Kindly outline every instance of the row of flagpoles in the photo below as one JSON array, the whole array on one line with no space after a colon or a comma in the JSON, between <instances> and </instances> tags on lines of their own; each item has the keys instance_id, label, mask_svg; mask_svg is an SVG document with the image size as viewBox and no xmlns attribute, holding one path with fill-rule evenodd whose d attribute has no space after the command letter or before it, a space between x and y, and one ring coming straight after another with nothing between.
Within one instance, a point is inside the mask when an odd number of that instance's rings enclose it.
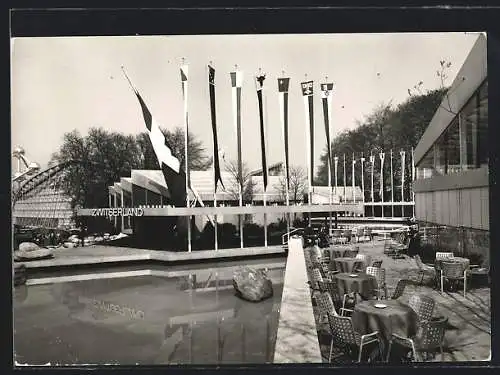
<instances>
[{"instance_id":1,"label":"row of flagpoles","mask_svg":"<svg viewBox=\"0 0 500 375\"><path fill-rule=\"evenodd\" d=\"M195 198L194 203L204 204L190 182L189 169L188 136L189 132L188 91L188 65L183 62L180 69L183 104L183 113L185 136L184 153L185 169L180 168L180 162L172 153L172 148L167 141L143 100L122 67L123 71L141 106L148 134L161 167L174 205L178 207L191 207L188 191L191 190ZM239 195L239 206L243 205L242 143L241 136L242 125L241 110L241 100L243 80L243 72L236 68L229 74L232 88L233 119L237 142L237 175ZM314 116L313 106L314 82L311 80L300 83L304 101L305 117L308 184L308 203L312 203L312 191L314 168ZM264 192L264 205L266 205L266 195L268 180L267 153L267 99L265 85L266 74L260 70L255 76L256 91L259 113L259 122ZM221 176L219 152L220 148L217 133L215 68L211 62L208 66L208 82L213 144L213 160L214 188L213 205L217 206L217 190L219 182L225 190ZM320 84L321 97L325 129L327 152L329 203L332 204L332 171L335 177L335 188L337 188L337 177L338 159L336 155L332 161L330 136L332 95L334 84L327 82ZM289 173L289 158L288 97L290 82L290 77L277 78L281 126L284 145L285 175L285 188L286 204L289 205L290 178ZM179 229L187 224L188 251L191 251L191 220L189 216L186 223L178 222ZM215 249L217 249L217 217L208 219L215 225ZM372 201L373 199L373 171L376 158L371 154L370 159L372 167ZM240 246L243 247L243 221L240 219ZM267 216L264 214L265 245L267 246ZM385 154L380 152L381 171L383 171ZM353 193L354 195L354 166L356 162L353 156ZM401 151L402 165L404 166L405 151ZM346 175L345 154L344 156L344 188ZM362 176L363 172L364 157L361 157ZM392 180L392 149L391 151L391 182ZM383 178L379 189L383 193ZM291 227L288 215L287 220L287 228ZM404 185L404 169L403 167L402 188ZM362 178L362 189L364 193L364 179ZM412 178L415 172L412 165Z\"/></svg>"}]
</instances>

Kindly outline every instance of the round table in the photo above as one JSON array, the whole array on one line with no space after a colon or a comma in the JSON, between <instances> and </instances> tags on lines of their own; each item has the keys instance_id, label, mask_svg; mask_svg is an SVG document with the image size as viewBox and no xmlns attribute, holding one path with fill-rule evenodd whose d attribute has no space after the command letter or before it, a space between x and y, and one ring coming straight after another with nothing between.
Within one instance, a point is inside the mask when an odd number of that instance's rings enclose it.
<instances>
[{"instance_id":1,"label":"round table","mask_svg":"<svg viewBox=\"0 0 500 375\"><path fill-rule=\"evenodd\" d=\"M353 328L360 334L366 334L378 331L383 341L384 352L386 352L388 343L393 333L397 334L404 337L411 337L416 333L417 327L417 315L413 309L397 300L384 300L382 301L372 300L362 301L356 304L352 316ZM388 306L384 308L378 308L373 305L381 303Z\"/></svg>"},{"instance_id":2,"label":"round table","mask_svg":"<svg viewBox=\"0 0 500 375\"><path fill-rule=\"evenodd\" d=\"M340 258L335 258L331 260L331 268L334 270L346 273L350 273L353 272L354 266L357 262L360 262L364 264L364 262L360 259L352 257L338 257Z\"/></svg>"},{"instance_id":3,"label":"round table","mask_svg":"<svg viewBox=\"0 0 500 375\"><path fill-rule=\"evenodd\" d=\"M350 273L339 273L333 275L337 282L338 293L342 296L348 293L357 293L364 299L368 299L374 295L374 291L377 287L377 283L375 277L368 275L365 273L358 273L356 277L352 277Z\"/></svg>"}]
</instances>

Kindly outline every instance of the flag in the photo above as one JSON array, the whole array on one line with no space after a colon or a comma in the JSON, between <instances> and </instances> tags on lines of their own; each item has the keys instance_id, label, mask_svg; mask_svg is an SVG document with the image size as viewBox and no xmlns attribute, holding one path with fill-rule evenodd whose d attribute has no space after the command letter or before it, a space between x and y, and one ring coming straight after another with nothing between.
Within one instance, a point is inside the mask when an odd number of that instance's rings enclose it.
<instances>
[{"instance_id":1,"label":"flag","mask_svg":"<svg viewBox=\"0 0 500 375\"><path fill-rule=\"evenodd\" d=\"M189 166L188 159L188 133L189 135L188 116L187 98L188 90L188 66L183 64L180 68L181 80L182 90L183 104L185 132L185 169L186 177L185 181L186 185L186 192L187 188L190 184ZM188 199L188 195L186 195L186 199Z\"/></svg>"},{"instance_id":2,"label":"flag","mask_svg":"<svg viewBox=\"0 0 500 375\"><path fill-rule=\"evenodd\" d=\"M385 154L384 152L380 152L379 155L381 165L380 170L380 194L382 201L383 199L383 186L384 174L383 175L384 168L384 164Z\"/></svg>"},{"instance_id":3,"label":"flag","mask_svg":"<svg viewBox=\"0 0 500 375\"><path fill-rule=\"evenodd\" d=\"M212 127L213 140L214 172L214 191L216 194L218 182L220 181L223 188L224 188L221 176L220 164L219 157L219 150L217 133L216 118L215 90L215 70L212 66L208 65L209 79L209 90L210 104Z\"/></svg>"},{"instance_id":4,"label":"flag","mask_svg":"<svg viewBox=\"0 0 500 375\"><path fill-rule=\"evenodd\" d=\"M405 172L405 151L403 150L400 151L401 161L401 174L402 172L401 181L401 201L404 201L404 190Z\"/></svg>"},{"instance_id":5,"label":"flag","mask_svg":"<svg viewBox=\"0 0 500 375\"><path fill-rule=\"evenodd\" d=\"M308 175L309 185L312 186L313 184L314 162L314 123L313 100L313 81L301 82L302 93L304 100L305 109L306 117L306 133L307 149L308 171Z\"/></svg>"},{"instance_id":6,"label":"flag","mask_svg":"<svg viewBox=\"0 0 500 375\"><path fill-rule=\"evenodd\" d=\"M242 161L241 142L241 91L243 78L243 74L240 70L235 72L230 72L231 81L232 89L233 111L233 116L237 140L237 148L238 170L238 176L240 188L241 193L243 190Z\"/></svg>"},{"instance_id":7,"label":"flag","mask_svg":"<svg viewBox=\"0 0 500 375\"><path fill-rule=\"evenodd\" d=\"M287 186L288 191L290 189L289 166L289 160L288 137L288 94L289 84L290 78L279 78L278 81L279 101L280 109L280 114L282 125L282 133L284 142L285 162L285 174Z\"/></svg>"},{"instance_id":8,"label":"flag","mask_svg":"<svg viewBox=\"0 0 500 375\"><path fill-rule=\"evenodd\" d=\"M331 186L332 166L331 150L330 133L331 115L330 110L332 99L333 83L325 83L321 85L321 94L323 110L324 118L326 139L327 145L327 151L328 173L328 186Z\"/></svg>"},{"instance_id":9,"label":"flag","mask_svg":"<svg viewBox=\"0 0 500 375\"><path fill-rule=\"evenodd\" d=\"M265 78L265 74L261 74L255 77L256 82L256 86L258 101L259 114L260 126L261 150L262 169L263 173L264 193L267 188L268 174L266 156L266 131L264 122L263 101L263 86Z\"/></svg>"},{"instance_id":10,"label":"flag","mask_svg":"<svg viewBox=\"0 0 500 375\"><path fill-rule=\"evenodd\" d=\"M172 154L172 149L156 121L149 110L138 91L134 87L134 91L140 104L149 138L151 142L164 176L170 195L170 199L175 207L185 207L187 194L186 187L186 174L180 167L180 162L177 157Z\"/></svg>"}]
</instances>

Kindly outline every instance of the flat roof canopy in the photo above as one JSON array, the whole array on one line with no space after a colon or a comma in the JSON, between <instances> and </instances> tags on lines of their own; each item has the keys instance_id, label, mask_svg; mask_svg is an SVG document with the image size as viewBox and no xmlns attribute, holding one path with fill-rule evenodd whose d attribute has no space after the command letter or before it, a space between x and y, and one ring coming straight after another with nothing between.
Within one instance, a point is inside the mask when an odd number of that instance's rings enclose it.
<instances>
[{"instance_id":1,"label":"flat roof canopy","mask_svg":"<svg viewBox=\"0 0 500 375\"><path fill-rule=\"evenodd\" d=\"M214 215L262 214L267 213L287 213L310 212L350 212L360 214L364 214L364 205L361 203L357 204L342 204L302 205L279 206L277 205L269 206L254 206L206 207L192 207L194 208L178 207L148 208L142 208L143 216L191 216ZM78 216L94 216L96 209L90 208L85 209L80 209L76 212Z\"/></svg>"}]
</instances>

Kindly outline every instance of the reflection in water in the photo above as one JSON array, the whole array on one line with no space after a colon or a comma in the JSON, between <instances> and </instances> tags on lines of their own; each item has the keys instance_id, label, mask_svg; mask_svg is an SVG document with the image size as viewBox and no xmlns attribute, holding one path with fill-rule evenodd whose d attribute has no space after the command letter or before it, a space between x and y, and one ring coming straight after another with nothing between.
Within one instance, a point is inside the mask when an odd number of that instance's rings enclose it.
<instances>
[{"instance_id":1,"label":"reflection in water","mask_svg":"<svg viewBox=\"0 0 500 375\"><path fill-rule=\"evenodd\" d=\"M283 285L284 260L267 270L275 291L273 298L257 303L247 302L236 297L232 284L233 268L225 268L180 272L174 277L141 276L122 279L105 279L46 285L30 286L30 294L25 293L24 302L18 297L14 300L15 338L16 352L24 362L32 364L54 362L63 364L80 363L94 364L105 363L136 364L211 364L234 363L263 363L272 361Z\"/></svg>"}]
</instances>

